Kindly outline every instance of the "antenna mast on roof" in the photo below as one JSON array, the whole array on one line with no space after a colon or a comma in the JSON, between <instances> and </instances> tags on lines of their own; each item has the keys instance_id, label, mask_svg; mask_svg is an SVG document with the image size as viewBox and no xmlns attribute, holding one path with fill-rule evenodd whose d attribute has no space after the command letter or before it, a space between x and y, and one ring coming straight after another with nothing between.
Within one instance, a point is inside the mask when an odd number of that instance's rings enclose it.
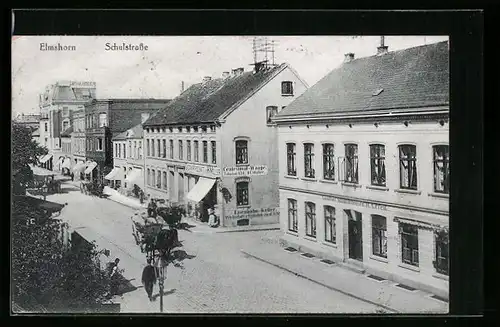
<instances>
[{"instance_id":1,"label":"antenna mast on roof","mask_svg":"<svg viewBox=\"0 0 500 327\"><path fill-rule=\"evenodd\" d=\"M268 37L253 37L253 47L254 61L253 65L255 66L255 72L275 66L275 58L274 54L275 50L274 51L275 41L273 40L269 41ZM269 63L269 56L270 54L273 62Z\"/></svg>"}]
</instances>

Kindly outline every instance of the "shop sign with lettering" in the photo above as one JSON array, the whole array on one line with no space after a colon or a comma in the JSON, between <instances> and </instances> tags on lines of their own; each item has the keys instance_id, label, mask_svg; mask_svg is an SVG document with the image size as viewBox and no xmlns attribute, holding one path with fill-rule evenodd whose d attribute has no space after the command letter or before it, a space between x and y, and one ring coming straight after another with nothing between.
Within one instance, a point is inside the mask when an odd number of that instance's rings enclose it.
<instances>
[{"instance_id":1,"label":"shop sign with lettering","mask_svg":"<svg viewBox=\"0 0 500 327\"><path fill-rule=\"evenodd\" d=\"M237 219L235 220L243 219L247 219L261 217L275 216L279 215L279 208L246 208L244 209L238 209L230 210L225 217L227 219Z\"/></svg>"},{"instance_id":2,"label":"shop sign with lettering","mask_svg":"<svg viewBox=\"0 0 500 327\"><path fill-rule=\"evenodd\" d=\"M264 165L259 165L257 166L242 166L224 167L223 171L223 175L226 176L258 176L267 175L268 173L268 167Z\"/></svg>"},{"instance_id":3,"label":"shop sign with lettering","mask_svg":"<svg viewBox=\"0 0 500 327\"><path fill-rule=\"evenodd\" d=\"M219 167L215 167L196 165L192 165L190 164L185 166L185 173L189 174L202 175L209 175L215 177L219 177L220 175L220 169Z\"/></svg>"},{"instance_id":4,"label":"shop sign with lettering","mask_svg":"<svg viewBox=\"0 0 500 327\"><path fill-rule=\"evenodd\" d=\"M374 203L366 202L355 200L345 199L332 196L322 196L323 200L334 201L341 203L350 204L368 208L383 210L387 210L386 206Z\"/></svg>"},{"instance_id":5,"label":"shop sign with lettering","mask_svg":"<svg viewBox=\"0 0 500 327\"><path fill-rule=\"evenodd\" d=\"M96 86L96 82L84 81L74 81L70 82L70 84L71 87L88 88L95 88Z\"/></svg>"}]
</instances>

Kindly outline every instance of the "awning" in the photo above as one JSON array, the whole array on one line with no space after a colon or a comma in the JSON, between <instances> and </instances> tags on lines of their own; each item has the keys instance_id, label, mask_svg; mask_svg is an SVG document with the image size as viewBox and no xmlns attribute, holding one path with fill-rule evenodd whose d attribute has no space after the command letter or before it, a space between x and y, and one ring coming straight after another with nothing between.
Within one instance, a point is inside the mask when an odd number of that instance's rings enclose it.
<instances>
[{"instance_id":1,"label":"awning","mask_svg":"<svg viewBox=\"0 0 500 327\"><path fill-rule=\"evenodd\" d=\"M79 162L73 167L73 171L76 172L80 172L80 173L84 171L86 167L85 163L81 162Z\"/></svg>"},{"instance_id":2,"label":"awning","mask_svg":"<svg viewBox=\"0 0 500 327\"><path fill-rule=\"evenodd\" d=\"M33 175L38 176L52 176L56 174L52 171L44 169L43 168L31 165L29 165L33 173Z\"/></svg>"},{"instance_id":3,"label":"awning","mask_svg":"<svg viewBox=\"0 0 500 327\"><path fill-rule=\"evenodd\" d=\"M41 164L42 162L42 164L46 162L52 158L52 154L48 154L44 156L40 161Z\"/></svg>"},{"instance_id":4,"label":"awning","mask_svg":"<svg viewBox=\"0 0 500 327\"><path fill-rule=\"evenodd\" d=\"M125 178L125 182L131 185L136 185L142 189L144 189L144 180L143 176L142 171L141 169L136 169L134 168L131 173L128 174L126 180Z\"/></svg>"},{"instance_id":5,"label":"awning","mask_svg":"<svg viewBox=\"0 0 500 327\"><path fill-rule=\"evenodd\" d=\"M62 166L62 168L70 169L71 165L71 160L70 158L66 158L63 163Z\"/></svg>"},{"instance_id":6,"label":"awning","mask_svg":"<svg viewBox=\"0 0 500 327\"><path fill-rule=\"evenodd\" d=\"M19 202L17 203L23 203L26 205L32 205L46 210L52 212L56 212L61 211L64 207L66 205L44 200L29 196L15 196L14 199Z\"/></svg>"},{"instance_id":7,"label":"awning","mask_svg":"<svg viewBox=\"0 0 500 327\"><path fill-rule=\"evenodd\" d=\"M105 179L110 180L121 180L119 173L121 172L121 169L116 167L114 168L113 168L111 172L104 177Z\"/></svg>"},{"instance_id":8,"label":"awning","mask_svg":"<svg viewBox=\"0 0 500 327\"><path fill-rule=\"evenodd\" d=\"M97 163L96 162L92 162L87 165L85 170L85 174L90 174L92 171L97 165Z\"/></svg>"},{"instance_id":9,"label":"awning","mask_svg":"<svg viewBox=\"0 0 500 327\"><path fill-rule=\"evenodd\" d=\"M214 184L216 180L208 178L200 177L198 181L192 189L187 195L187 199L196 202L198 202L202 200L210 190Z\"/></svg>"}]
</instances>

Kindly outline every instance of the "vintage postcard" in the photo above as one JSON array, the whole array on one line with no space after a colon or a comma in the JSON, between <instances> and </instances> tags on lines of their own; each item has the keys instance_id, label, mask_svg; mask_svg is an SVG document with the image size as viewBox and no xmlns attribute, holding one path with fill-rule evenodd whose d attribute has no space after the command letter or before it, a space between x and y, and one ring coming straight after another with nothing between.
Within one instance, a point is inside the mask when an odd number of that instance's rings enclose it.
<instances>
[{"instance_id":1,"label":"vintage postcard","mask_svg":"<svg viewBox=\"0 0 500 327\"><path fill-rule=\"evenodd\" d=\"M449 45L447 36L12 36L12 291L11 304L13 313L350 313L448 313L449 276Z\"/></svg>"}]
</instances>

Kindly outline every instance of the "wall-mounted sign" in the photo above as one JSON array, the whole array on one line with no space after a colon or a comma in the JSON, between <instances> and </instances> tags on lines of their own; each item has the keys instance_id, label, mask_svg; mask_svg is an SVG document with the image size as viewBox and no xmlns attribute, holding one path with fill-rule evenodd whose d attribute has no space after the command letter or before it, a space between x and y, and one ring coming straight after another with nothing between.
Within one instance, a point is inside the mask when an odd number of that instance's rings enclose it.
<instances>
[{"instance_id":1,"label":"wall-mounted sign","mask_svg":"<svg viewBox=\"0 0 500 327\"><path fill-rule=\"evenodd\" d=\"M215 167L198 165L189 164L185 166L185 173L189 174L204 175L208 175L216 177L220 177L220 169L219 167Z\"/></svg>"},{"instance_id":2,"label":"wall-mounted sign","mask_svg":"<svg viewBox=\"0 0 500 327\"><path fill-rule=\"evenodd\" d=\"M223 171L223 175L226 176L259 176L266 175L268 174L268 170L267 166L263 165L260 165L256 166L246 166L224 167Z\"/></svg>"},{"instance_id":3,"label":"wall-mounted sign","mask_svg":"<svg viewBox=\"0 0 500 327\"><path fill-rule=\"evenodd\" d=\"M238 209L230 210L226 216L225 215L225 219L247 219L261 217L275 216L279 215L279 208L246 208L244 209Z\"/></svg>"},{"instance_id":4,"label":"wall-mounted sign","mask_svg":"<svg viewBox=\"0 0 500 327\"><path fill-rule=\"evenodd\" d=\"M341 203L350 204L368 208L383 210L387 210L386 206L374 203L358 201L359 200L352 200L340 198L332 196L322 196L323 200L334 201Z\"/></svg>"},{"instance_id":5,"label":"wall-mounted sign","mask_svg":"<svg viewBox=\"0 0 500 327\"><path fill-rule=\"evenodd\" d=\"M86 81L71 81L70 84L71 87L80 88L96 88L96 82Z\"/></svg>"}]
</instances>

